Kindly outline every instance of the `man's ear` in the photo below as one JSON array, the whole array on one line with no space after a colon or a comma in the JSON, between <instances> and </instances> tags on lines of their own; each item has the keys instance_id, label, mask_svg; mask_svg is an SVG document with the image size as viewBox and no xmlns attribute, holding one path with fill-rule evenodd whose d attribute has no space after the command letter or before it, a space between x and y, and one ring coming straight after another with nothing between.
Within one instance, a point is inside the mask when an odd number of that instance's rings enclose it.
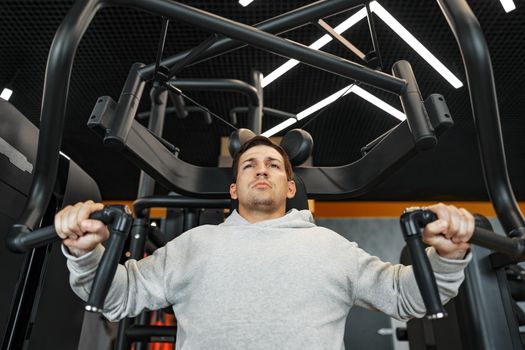
<instances>
[{"instance_id":1,"label":"man's ear","mask_svg":"<svg viewBox=\"0 0 525 350\"><path fill-rule=\"evenodd\" d=\"M231 199L236 200L238 199L237 192L237 190L236 183L232 183L230 186L230 193Z\"/></svg>"},{"instance_id":2,"label":"man's ear","mask_svg":"<svg viewBox=\"0 0 525 350\"><path fill-rule=\"evenodd\" d=\"M293 180L289 180L291 181L288 181L288 187L287 198L289 198L289 199L294 197L296 193L296 185L294 181Z\"/></svg>"}]
</instances>

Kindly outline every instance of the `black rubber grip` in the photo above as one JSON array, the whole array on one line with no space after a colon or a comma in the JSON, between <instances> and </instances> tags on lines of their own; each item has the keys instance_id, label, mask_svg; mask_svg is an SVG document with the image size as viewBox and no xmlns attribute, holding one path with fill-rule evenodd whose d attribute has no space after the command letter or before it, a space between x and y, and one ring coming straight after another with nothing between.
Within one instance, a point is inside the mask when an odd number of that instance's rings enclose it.
<instances>
[{"instance_id":1,"label":"black rubber grip","mask_svg":"<svg viewBox=\"0 0 525 350\"><path fill-rule=\"evenodd\" d=\"M127 236L127 234L121 233L116 233L112 232L107 242L105 251L102 257L94 279L88 301L85 307L86 311L95 312L103 312L103 305L116 271Z\"/></svg>"},{"instance_id":2,"label":"black rubber grip","mask_svg":"<svg viewBox=\"0 0 525 350\"><path fill-rule=\"evenodd\" d=\"M427 312L427 318L432 319L437 319L445 317L446 313L440 300L439 293L433 271L429 261L425 250L425 246L419 236L413 236L406 239L406 242L411 255L414 274L424 302Z\"/></svg>"},{"instance_id":3,"label":"black rubber grip","mask_svg":"<svg viewBox=\"0 0 525 350\"><path fill-rule=\"evenodd\" d=\"M106 206L101 212L95 212L93 218L100 220L109 225L110 236L107 242L105 251L100 262L92 285L91 290L85 309L86 311L95 312L102 312L104 303L115 274L127 237L131 229L133 220L127 207L120 205Z\"/></svg>"},{"instance_id":4,"label":"black rubber grip","mask_svg":"<svg viewBox=\"0 0 525 350\"><path fill-rule=\"evenodd\" d=\"M429 319L439 319L447 316L446 312L441 302L434 274L426 253L424 244L421 239L421 229L431 222L437 219L436 213L426 210L416 210L404 212L400 219L401 229L409 250L412 260L412 265L416 281L418 286L427 311L426 317Z\"/></svg>"}]
</instances>

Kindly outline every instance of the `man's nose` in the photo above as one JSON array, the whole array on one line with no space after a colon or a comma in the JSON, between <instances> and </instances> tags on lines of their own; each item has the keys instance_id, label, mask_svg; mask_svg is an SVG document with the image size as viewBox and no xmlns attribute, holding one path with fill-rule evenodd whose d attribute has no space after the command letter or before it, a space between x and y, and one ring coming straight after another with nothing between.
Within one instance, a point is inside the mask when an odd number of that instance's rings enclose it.
<instances>
[{"instance_id":1,"label":"man's nose","mask_svg":"<svg viewBox=\"0 0 525 350\"><path fill-rule=\"evenodd\" d=\"M264 164L262 165L258 165L256 170L256 175L257 177L261 176L265 176L265 178L268 174L268 171L266 167Z\"/></svg>"}]
</instances>

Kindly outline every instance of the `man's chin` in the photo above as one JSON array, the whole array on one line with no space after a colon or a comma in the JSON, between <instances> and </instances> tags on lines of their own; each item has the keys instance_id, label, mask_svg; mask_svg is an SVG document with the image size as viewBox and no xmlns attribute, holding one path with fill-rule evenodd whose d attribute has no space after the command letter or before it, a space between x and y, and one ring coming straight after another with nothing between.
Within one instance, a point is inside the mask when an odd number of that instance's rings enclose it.
<instances>
[{"instance_id":1,"label":"man's chin","mask_svg":"<svg viewBox=\"0 0 525 350\"><path fill-rule=\"evenodd\" d=\"M252 210L262 211L266 212L270 212L275 211L277 207L275 202L273 199L269 198L255 198L254 200L249 203L247 207Z\"/></svg>"}]
</instances>

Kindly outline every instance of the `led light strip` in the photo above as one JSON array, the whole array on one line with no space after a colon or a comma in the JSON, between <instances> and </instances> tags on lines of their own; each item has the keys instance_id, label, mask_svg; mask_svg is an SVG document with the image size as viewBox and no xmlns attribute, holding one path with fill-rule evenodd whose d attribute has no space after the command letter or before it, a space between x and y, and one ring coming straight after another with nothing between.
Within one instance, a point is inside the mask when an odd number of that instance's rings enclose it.
<instances>
[{"instance_id":1,"label":"led light strip","mask_svg":"<svg viewBox=\"0 0 525 350\"><path fill-rule=\"evenodd\" d=\"M452 73L427 49L375 0L370 3L370 9L407 43L407 44L419 54L440 74L455 88L459 88L463 86L462 82ZM264 136L271 136L284 129L290 126L309 115L335 101L347 87L335 93L323 100L299 113L297 120L293 119L289 119L263 133ZM406 116L400 111L363 89L354 85L349 90L345 95L352 92L393 116L400 120L405 120ZM297 65L300 62L296 60L290 60L264 78L261 85L265 87L282 75ZM349 18L334 29L339 34L341 34L366 17L366 9L363 8ZM315 49L320 49L333 39L329 35L325 35L308 47ZM318 108L315 106L323 106Z\"/></svg>"},{"instance_id":2,"label":"led light strip","mask_svg":"<svg viewBox=\"0 0 525 350\"><path fill-rule=\"evenodd\" d=\"M250 3L254 1L255 0L239 0L239 4L243 6L244 7L248 6Z\"/></svg>"},{"instance_id":3,"label":"led light strip","mask_svg":"<svg viewBox=\"0 0 525 350\"><path fill-rule=\"evenodd\" d=\"M463 86L462 82L449 70L424 46L405 28L387 11L376 1L372 1L370 4L371 11L377 14L378 17L382 20L402 39L417 53L424 59L445 79L454 87L457 89Z\"/></svg>"},{"instance_id":4,"label":"led light strip","mask_svg":"<svg viewBox=\"0 0 525 350\"><path fill-rule=\"evenodd\" d=\"M455 88L459 88L463 86L462 82L449 70L427 49L387 11L376 1L370 2L370 9L413 49L424 59ZM266 76L262 81L262 87L265 87L297 65L299 61L291 59ZM334 29L338 34L341 34L366 17L366 9L363 8L347 19ZM319 50L333 39L329 35L325 35L309 46L310 48Z\"/></svg>"},{"instance_id":5,"label":"led light strip","mask_svg":"<svg viewBox=\"0 0 525 350\"><path fill-rule=\"evenodd\" d=\"M351 84L320 101L297 114L297 119L288 119L263 133L262 135L268 137L272 136L281 131L312 114L327 106L343 96L353 93L369 102L398 119L402 121L406 119L405 114L358 86Z\"/></svg>"},{"instance_id":6,"label":"led light strip","mask_svg":"<svg viewBox=\"0 0 525 350\"><path fill-rule=\"evenodd\" d=\"M401 121L403 121L406 119L406 115L402 112L387 103L365 90L358 86L355 86L352 90L353 93L376 106Z\"/></svg>"},{"instance_id":7,"label":"led light strip","mask_svg":"<svg viewBox=\"0 0 525 350\"><path fill-rule=\"evenodd\" d=\"M508 13L516 9L516 7L513 0L500 0L501 3L505 11Z\"/></svg>"},{"instance_id":8,"label":"led light strip","mask_svg":"<svg viewBox=\"0 0 525 350\"><path fill-rule=\"evenodd\" d=\"M261 84L263 88L265 87L290 70L297 65L299 61L291 59L269 74L263 78ZM351 16L346 20L333 29L339 34L342 34L347 30L366 17L367 13L365 7ZM309 46L310 48L318 50L320 49L333 40L332 37L327 34L316 41Z\"/></svg>"},{"instance_id":9,"label":"led light strip","mask_svg":"<svg viewBox=\"0 0 525 350\"><path fill-rule=\"evenodd\" d=\"M8 101L12 95L13 91L10 89L6 88L5 87L0 95L0 99L1 98L5 100Z\"/></svg>"},{"instance_id":10,"label":"led light strip","mask_svg":"<svg viewBox=\"0 0 525 350\"><path fill-rule=\"evenodd\" d=\"M61 151L59 151L59 154L63 156L68 160L71 160L71 158Z\"/></svg>"}]
</instances>

